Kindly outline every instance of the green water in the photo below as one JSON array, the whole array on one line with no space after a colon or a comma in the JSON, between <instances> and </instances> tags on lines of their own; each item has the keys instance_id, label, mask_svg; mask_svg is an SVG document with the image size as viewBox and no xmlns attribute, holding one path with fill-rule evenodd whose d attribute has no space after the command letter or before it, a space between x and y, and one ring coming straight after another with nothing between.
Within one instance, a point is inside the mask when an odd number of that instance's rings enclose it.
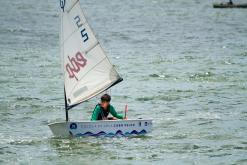
<instances>
[{"instance_id":1,"label":"green water","mask_svg":"<svg viewBox=\"0 0 247 165\"><path fill-rule=\"evenodd\" d=\"M213 1L185 0L164 0L122 1L118 0L92 1L81 0L81 5L90 23L111 60L116 66L124 79L122 83L112 88L110 92L113 98L112 103L119 112L123 111L125 104L129 106L128 118L153 118L153 132L147 136L134 138L94 138L58 139L54 138L47 125L51 122L64 120L65 116L64 111L63 86L58 44L59 38L59 1L48 1L17 0L5 1L1 0L0 5L0 87L0 164L132 164L247 164L247 101L247 48L247 9L212 9ZM71 120L88 120L94 107L98 100L95 98L73 109L69 113Z\"/></svg>"}]
</instances>

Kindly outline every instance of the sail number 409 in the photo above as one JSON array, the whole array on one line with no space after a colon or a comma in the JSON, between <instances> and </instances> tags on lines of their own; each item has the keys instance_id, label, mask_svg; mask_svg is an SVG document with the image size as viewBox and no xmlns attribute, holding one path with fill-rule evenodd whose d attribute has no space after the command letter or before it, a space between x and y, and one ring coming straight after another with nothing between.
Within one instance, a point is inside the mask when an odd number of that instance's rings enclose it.
<instances>
[{"instance_id":1,"label":"sail number 409","mask_svg":"<svg viewBox=\"0 0 247 165\"><path fill-rule=\"evenodd\" d=\"M83 42L86 42L89 38L85 28L84 28L80 18L78 15L75 17L74 18L75 22L77 26L80 30L80 31L82 38Z\"/></svg>"}]
</instances>

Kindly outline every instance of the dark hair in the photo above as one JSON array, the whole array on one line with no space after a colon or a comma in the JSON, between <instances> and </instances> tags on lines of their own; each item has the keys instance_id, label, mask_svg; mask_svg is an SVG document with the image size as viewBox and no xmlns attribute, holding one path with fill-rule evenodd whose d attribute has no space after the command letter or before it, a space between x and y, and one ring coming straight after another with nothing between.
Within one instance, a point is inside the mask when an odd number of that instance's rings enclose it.
<instances>
[{"instance_id":1,"label":"dark hair","mask_svg":"<svg viewBox=\"0 0 247 165\"><path fill-rule=\"evenodd\" d=\"M111 96L107 94L103 94L105 95L101 96L101 102L110 102L111 100Z\"/></svg>"}]
</instances>

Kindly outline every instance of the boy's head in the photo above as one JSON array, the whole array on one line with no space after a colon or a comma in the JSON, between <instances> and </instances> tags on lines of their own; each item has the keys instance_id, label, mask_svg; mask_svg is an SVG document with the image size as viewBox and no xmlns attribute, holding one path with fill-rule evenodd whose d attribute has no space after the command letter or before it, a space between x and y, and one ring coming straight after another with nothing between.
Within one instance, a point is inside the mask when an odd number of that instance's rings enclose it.
<instances>
[{"instance_id":1,"label":"boy's head","mask_svg":"<svg viewBox=\"0 0 247 165\"><path fill-rule=\"evenodd\" d=\"M111 96L107 94L104 94L101 98L101 106L105 109L107 109L108 105L109 105L111 100Z\"/></svg>"}]
</instances>

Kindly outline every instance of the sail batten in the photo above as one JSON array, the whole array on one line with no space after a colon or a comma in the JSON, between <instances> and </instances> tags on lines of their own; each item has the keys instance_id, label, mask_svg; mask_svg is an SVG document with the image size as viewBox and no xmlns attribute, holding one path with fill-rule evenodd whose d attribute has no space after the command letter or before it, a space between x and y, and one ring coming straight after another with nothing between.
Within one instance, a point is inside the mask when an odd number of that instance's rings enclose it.
<instances>
[{"instance_id":1,"label":"sail batten","mask_svg":"<svg viewBox=\"0 0 247 165\"><path fill-rule=\"evenodd\" d=\"M69 109L95 96L116 84L122 79L117 72L109 60L101 46L92 29L88 23L79 4L79 0L64 0L63 7L61 11L61 21L60 44L61 49L62 64L64 76L65 92L67 108L65 109Z\"/></svg>"},{"instance_id":2,"label":"sail batten","mask_svg":"<svg viewBox=\"0 0 247 165\"><path fill-rule=\"evenodd\" d=\"M95 43L97 44L92 45L92 47L91 47L86 51L85 52L86 55L88 53L98 45L99 45L99 42Z\"/></svg>"}]
</instances>

